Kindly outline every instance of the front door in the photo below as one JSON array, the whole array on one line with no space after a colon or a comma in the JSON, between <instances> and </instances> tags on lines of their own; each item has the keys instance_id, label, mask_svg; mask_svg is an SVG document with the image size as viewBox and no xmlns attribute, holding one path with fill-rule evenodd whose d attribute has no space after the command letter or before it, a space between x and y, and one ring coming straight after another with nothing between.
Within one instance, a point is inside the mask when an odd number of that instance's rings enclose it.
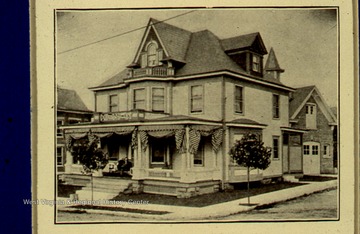
<instances>
[{"instance_id":1,"label":"front door","mask_svg":"<svg viewBox=\"0 0 360 234\"><path fill-rule=\"evenodd\" d=\"M303 168L304 174L309 175L316 175L320 174L320 143L314 142L304 142L303 147L303 161L304 159Z\"/></svg>"}]
</instances>

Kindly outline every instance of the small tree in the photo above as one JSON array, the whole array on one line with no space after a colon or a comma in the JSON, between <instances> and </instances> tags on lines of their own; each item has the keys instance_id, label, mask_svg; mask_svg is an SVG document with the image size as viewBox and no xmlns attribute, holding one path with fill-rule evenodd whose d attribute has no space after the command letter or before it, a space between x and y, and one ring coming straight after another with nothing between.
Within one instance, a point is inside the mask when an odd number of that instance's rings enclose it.
<instances>
[{"instance_id":1,"label":"small tree","mask_svg":"<svg viewBox=\"0 0 360 234\"><path fill-rule=\"evenodd\" d=\"M102 169L105 167L108 161L108 157L102 150L99 146L99 138L95 137L94 135L88 134L88 137L76 140L71 140L68 145L68 149L74 158L74 161L79 161L79 163L83 165L83 173L91 175L92 199L93 201L93 173Z\"/></svg>"},{"instance_id":2,"label":"small tree","mask_svg":"<svg viewBox=\"0 0 360 234\"><path fill-rule=\"evenodd\" d=\"M250 204L250 169L260 169L264 170L270 165L271 159L270 161L271 153L271 148L263 146L265 145L256 134L248 133L240 140L237 140L234 145L230 150L229 154L238 165L243 166L247 168L247 180L248 200L248 204Z\"/></svg>"}]
</instances>

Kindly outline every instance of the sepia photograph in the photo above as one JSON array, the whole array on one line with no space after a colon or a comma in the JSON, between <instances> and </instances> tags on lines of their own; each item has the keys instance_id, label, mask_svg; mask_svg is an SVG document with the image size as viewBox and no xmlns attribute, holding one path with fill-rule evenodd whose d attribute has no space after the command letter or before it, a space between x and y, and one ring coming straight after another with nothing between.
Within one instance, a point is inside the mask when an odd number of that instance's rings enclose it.
<instances>
[{"instance_id":1,"label":"sepia photograph","mask_svg":"<svg viewBox=\"0 0 360 234\"><path fill-rule=\"evenodd\" d=\"M340 163L342 156L339 151L339 104L341 100L340 86L339 7L231 7L226 8L58 9L53 10L54 40L54 134L54 174L54 200L41 202L54 202L54 224L105 223L224 222L339 221L339 199Z\"/></svg>"}]
</instances>

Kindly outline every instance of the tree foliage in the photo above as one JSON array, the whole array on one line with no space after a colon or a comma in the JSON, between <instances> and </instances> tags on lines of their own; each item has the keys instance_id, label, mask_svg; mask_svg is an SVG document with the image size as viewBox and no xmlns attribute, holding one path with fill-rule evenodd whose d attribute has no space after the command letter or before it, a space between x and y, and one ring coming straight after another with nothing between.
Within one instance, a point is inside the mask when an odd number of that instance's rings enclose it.
<instances>
[{"instance_id":1,"label":"tree foliage","mask_svg":"<svg viewBox=\"0 0 360 234\"><path fill-rule=\"evenodd\" d=\"M102 150L99 146L100 139L94 136L89 134L88 137L82 138L77 140L73 140L68 149L71 153L74 158L74 161L79 161L83 166L85 172L88 173L96 170L103 169L106 165L108 161L108 157Z\"/></svg>"},{"instance_id":2,"label":"tree foliage","mask_svg":"<svg viewBox=\"0 0 360 234\"><path fill-rule=\"evenodd\" d=\"M263 143L258 135L251 133L247 133L249 134L244 135L242 139L236 141L234 145L231 149L229 153L230 155L237 164L249 168L260 169L264 170L270 165L271 159L270 161L271 155L271 148L265 147Z\"/></svg>"}]
</instances>

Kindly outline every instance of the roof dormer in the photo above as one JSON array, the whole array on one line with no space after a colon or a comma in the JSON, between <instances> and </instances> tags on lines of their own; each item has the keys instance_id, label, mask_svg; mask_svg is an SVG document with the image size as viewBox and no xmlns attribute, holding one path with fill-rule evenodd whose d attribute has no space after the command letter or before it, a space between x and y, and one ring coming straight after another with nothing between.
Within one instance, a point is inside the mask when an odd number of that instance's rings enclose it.
<instances>
[{"instance_id":1,"label":"roof dormer","mask_svg":"<svg viewBox=\"0 0 360 234\"><path fill-rule=\"evenodd\" d=\"M262 77L263 73L263 57L267 52L266 48L259 33L257 31L256 33L248 34L222 40L221 43L224 49L225 53L231 57L237 64L249 74Z\"/></svg>"}]
</instances>

